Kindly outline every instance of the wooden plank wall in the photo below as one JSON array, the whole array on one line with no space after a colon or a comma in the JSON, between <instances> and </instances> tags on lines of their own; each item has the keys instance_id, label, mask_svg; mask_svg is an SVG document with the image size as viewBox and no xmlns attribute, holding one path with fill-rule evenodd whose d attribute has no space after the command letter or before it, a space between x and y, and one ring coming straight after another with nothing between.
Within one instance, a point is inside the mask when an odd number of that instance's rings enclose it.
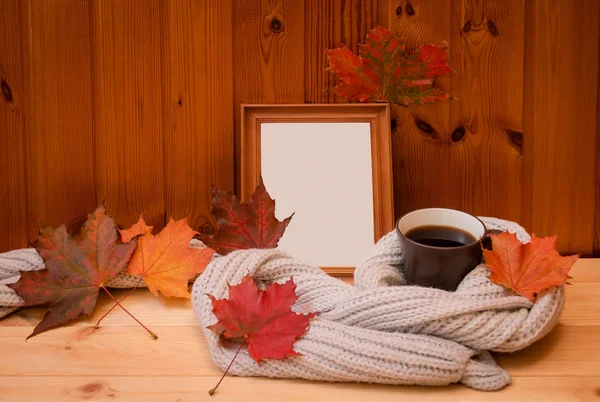
<instances>
[{"instance_id":1,"label":"wooden plank wall","mask_svg":"<svg viewBox=\"0 0 600 402\"><path fill-rule=\"evenodd\" d=\"M336 84L333 76L325 72L327 49L344 45L356 51L370 28L381 24L406 39L411 50L425 42L449 42L450 64L456 72L437 83L459 100L420 107L394 108L394 152L396 216L420 207L440 206L516 220L540 235L558 234L560 251L600 255L600 152L599 51L600 1L594 0L230 0L3 0L0 4L0 148L4 151L0 163L0 251L26 246L36 235L37 222L76 227L90 210L103 201L119 225L130 225L143 212L151 224L161 227L169 217L189 217L193 227L208 234L215 227L210 212L210 185L234 191L241 103L308 103L345 102L324 90Z\"/></svg>"}]
</instances>

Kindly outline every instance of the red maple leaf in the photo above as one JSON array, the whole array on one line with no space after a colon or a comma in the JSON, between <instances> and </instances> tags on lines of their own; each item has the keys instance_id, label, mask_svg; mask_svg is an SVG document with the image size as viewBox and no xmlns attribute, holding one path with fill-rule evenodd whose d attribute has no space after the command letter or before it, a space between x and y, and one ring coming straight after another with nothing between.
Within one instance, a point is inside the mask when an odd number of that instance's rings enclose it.
<instances>
[{"instance_id":1,"label":"red maple leaf","mask_svg":"<svg viewBox=\"0 0 600 402\"><path fill-rule=\"evenodd\" d=\"M446 74L452 71L447 64L445 47L442 47L432 44L422 45L417 52L418 60L421 62L425 69L425 78L435 78L438 76Z\"/></svg>"},{"instance_id":2,"label":"red maple leaf","mask_svg":"<svg viewBox=\"0 0 600 402\"><path fill-rule=\"evenodd\" d=\"M396 38L388 29L377 27L367 34L365 44L360 46L359 55L355 55L348 48L329 49L328 56L329 65L327 70L337 74L341 81L334 89L335 94L351 100L398 103L403 105L414 104L419 104L449 99L450 96L437 88L433 87L433 80L437 77L448 73L452 71L447 64L445 47L431 44L421 46L416 52L410 55L406 52L403 40Z\"/></svg>"},{"instance_id":3,"label":"red maple leaf","mask_svg":"<svg viewBox=\"0 0 600 402\"><path fill-rule=\"evenodd\" d=\"M536 300L535 295L548 288L564 284L569 277L568 272L577 259L579 255L561 256L555 248L556 237L538 238L533 234L530 243L522 244L515 234L504 232L498 235L491 235L492 251L483 248L485 262L491 271L490 280L496 283L508 288L532 301Z\"/></svg>"},{"instance_id":4,"label":"red maple leaf","mask_svg":"<svg viewBox=\"0 0 600 402\"><path fill-rule=\"evenodd\" d=\"M381 86L375 83L376 81L367 76L367 72L362 67L362 62L359 56L355 55L347 48L332 49L328 53L329 66L328 70L334 72L339 76L341 83L334 90L336 94L351 100L356 99L362 102L369 101Z\"/></svg>"},{"instance_id":5,"label":"red maple leaf","mask_svg":"<svg viewBox=\"0 0 600 402\"><path fill-rule=\"evenodd\" d=\"M217 219L218 227L217 231L214 235L202 236L200 240L223 256L235 250L258 248L256 249L275 248L294 214L280 222L275 216L275 202L266 190L262 178L248 203L243 203L233 194L213 187L212 212Z\"/></svg>"},{"instance_id":6,"label":"red maple leaf","mask_svg":"<svg viewBox=\"0 0 600 402\"><path fill-rule=\"evenodd\" d=\"M259 290L251 276L247 274L238 285L233 286L229 285L229 299L217 299L213 296L209 295L213 305L213 312L219 321L208 328L228 339L236 339L242 341L231 363L216 386L208 393L212 395L228 371L244 343L247 344L249 354L257 363L266 358L281 359L288 356L300 355L292 348L295 341L306 332L310 319L314 317L317 313L305 314L294 313L290 308L299 299L295 292L296 287L292 278L283 284L271 283L266 290Z\"/></svg>"}]
</instances>

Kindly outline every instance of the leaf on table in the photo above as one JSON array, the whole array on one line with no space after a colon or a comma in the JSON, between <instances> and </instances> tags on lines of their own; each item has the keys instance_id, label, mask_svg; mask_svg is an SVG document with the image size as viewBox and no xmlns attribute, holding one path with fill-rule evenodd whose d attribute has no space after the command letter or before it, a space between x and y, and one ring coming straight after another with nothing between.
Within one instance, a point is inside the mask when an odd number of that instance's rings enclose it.
<instances>
[{"instance_id":1,"label":"leaf on table","mask_svg":"<svg viewBox=\"0 0 600 402\"><path fill-rule=\"evenodd\" d=\"M359 55L354 55L347 47L328 50L328 59L329 63L327 70L339 76L341 82L333 89L334 93L350 100L358 100L362 102L386 102L404 105L413 104L420 104L450 99L448 94L433 86L433 80L437 77L452 72L447 63L446 47L430 44L421 46L417 51L409 55L405 49L404 40L396 38L390 30L380 27L376 27L367 34L365 44L359 47Z\"/></svg>"},{"instance_id":2,"label":"leaf on table","mask_svg":"<svg viewBox=\"0 0 600 402\"><path fill-rule=\"evenodd\" d=\"M223 256L233 251L243 249L260 249L275 248L292 218L293 214L282 221L278 220L275 215L275 202L268 193L261 178L251 198L247 203L243 203L233 194L213 187L212 212L217 220L218 228L215 234L201 237L203 242L217 251Z\"/></svg>"},{"instance_id":3,"label":"leaf on table","mask_svg":"<svg viewBox=\"0 0 600 402\"><path fill-rule=\"evenodd\" d=\"M497 235L491 235L492 251L483 248L484 259L491 272L489 279L527 298L531 301L535 301L535 295L548 288L564 284L569 278L568 273L574 263L578 259L579 255L561 256L555 248L557 237L537 238L534 233L530 242L522 245L515 234L504 232Z\"/></svg>"},{"instance_id":4,"label":"leaf on table","mask_svg":"<svg viewBox=\"0 0 600 402\"><path fill-rule=\"evenodd\" d=\"M121 239L122 243L128 243L134 238L152 231L153 226L148 226L145 222L142 215L140 215L139 221L127 229L118 229Z\"/></svg>"},{"instance_id":5,"label":"leaf on table","mask_svg":"<svg viewBox=\"0 0 600 402\"><path fill-rule=\"evenodd\" d=\"M127 267L127 273L142 276L152 294L158 295L158 291L168 297L182 297L189 298L188 283L190 279L202 272L211 260L214 250L208 247L202 249L190 248L188 243L197 233L188 226L187 219L176 221L172 219L155 237L149 230L138 239L138 245Z\"/></svg>"},{"instance_id":6,"label":"leaf on table","mask_svg":"<svg viewBox=\"0 0 600 402\"><path fill-rule=\"evenodd\" d=\"M28 338L73 320L83 315L89 315L94 309L100 288L104 288L105 284L125 268L136 247L136 241L126 244L120 244L113 219L107 216L104 208L100 207L90 214L78 234L70 235L64 225L56 229L45 226L41 226L39 237L33 245L44 261L46 270L21 273L21 278L17 283L10 285L25 301L26 306L49 304L49 310Z\"/></svg>"},{"instance_id":7,"label":"leaf on table","mask_svg":"<svg viewBox=\"0 0 600 402\"><path fill-rule=\"evenodd\" d=\"M246 342L249 354L257 363L266 358L281 359L288 356L296 356L300 354L294 350L293 346L297 339L305 333L311 320L318 313L300 314L293 312L291 308L298 298L295 292L296 286L292 279L282 284L272 283L264 290L259 290L251 276L247 274L238 285L233 286L229 285L229 297L225 299L216 299L213 295L208 295L212 302L213 312L219 321L208 328L228 339L234 339L241 340L241 344L231 363L235 360L242 346ZM230 364L217 385L208 392L212 395L229 370Z\"/></svg>"}]
</instances>

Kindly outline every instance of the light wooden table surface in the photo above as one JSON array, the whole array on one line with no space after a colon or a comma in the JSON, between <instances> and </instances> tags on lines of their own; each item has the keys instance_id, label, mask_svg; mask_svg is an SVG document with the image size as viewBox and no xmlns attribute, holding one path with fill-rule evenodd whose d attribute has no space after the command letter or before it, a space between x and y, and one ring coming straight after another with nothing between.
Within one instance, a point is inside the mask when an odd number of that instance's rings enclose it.
<instances>
[{"instance_id":1,"label":"light wooden table surface","mask_svg":"<svg viewBox=\"0 0 600 402\"><path fill-rule=\"evenodd\" d=\"M78 321L67 327L55 329L24 342L44 312L38 308L23 309L0 322L0 401L145 401L176 402L210 400L215 401L403 401L562 401L600 401L600 260L579 260L572 271L573 286L567 286L567 303L559 324L549 336L525 350L511 355L497 355L497 361L513 376L513 384L501 391L489 393L475 391L461 385L440 388L320 383L297 380L283 380L227 377L213 398L208 396L207 391L216 384L222 372L210 360L199 322L193 314L189 300L171 300L155 297L145 290L136 291L125 303L129 310L160 336L156 342L118 308L107 317L100 329L94 330L90 325L112 305L106 296L100 298L92 319Z\"/></svg>"}]
</instances>

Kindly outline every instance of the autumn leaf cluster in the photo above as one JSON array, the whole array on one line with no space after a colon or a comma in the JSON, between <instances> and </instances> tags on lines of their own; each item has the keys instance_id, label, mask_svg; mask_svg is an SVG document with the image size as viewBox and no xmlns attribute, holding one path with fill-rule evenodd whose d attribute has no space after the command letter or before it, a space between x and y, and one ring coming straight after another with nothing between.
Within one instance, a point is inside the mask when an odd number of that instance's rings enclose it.
<instances>
[{"instance_id":1,"label":"autumn leaf cluster","mask_svg":"<svg viewBox=\"0 0 600 402\"><path fill-rule=\"evenodd\" d=\"M140 276L138 286L143 279L154 294L160 291L166 296L189 297L188 280L200 273L209 262L214 252L211 248L195 249L189 247L189 242L196 233L188 226L186 218L176 222L172 220L157 236L151 234L152 227L148 227L140 216L139 222L131 228L118 233L113 219L108 215L102 206L89 215L79 232L73 235L69 233L64 224L57 229L46 226L41 227L39 236L33 245L44 261L45 270L22 273L19 281L11 286L24 300L26 306L49 305L48 311L29 337L73 320L83 315L90 315L94 309L100 290L104 291L122 308L121 301L115 299L107 288L107 284L122 272Z\"/></svg>"},{"instance_id":2,"label":"autumn leaf cluster","mask_svg":"<svg viewBox=\"0 0 600 402\"><path fill-rule=\"evenodd\" d=\"M406 51L404 40L395 37L390 30L381 27L377 27L368 33L364 44L359 47L359 55L355 54L349 49L345 47L328 50L328 60L329 64L327 70L337 75L341 82L333 89L333 93L351 100L357 100L361 102L388 102L402 105L427 103L450 99L450 95L433 86L435 78L450 73L451 69L447 64L447 58L445 46L439 46L432 44L423 45L418 50L411 54Z\"/></svg>"},{"instance_id":3,"label":"autumn leaf cluster","mask_svg":"<svg viewBox=\"0 0 600 402\"><path fill-rule=\"evenodd\" d=\"M64 224L58 228L41 226L39 236L33 245L43 260L46 268L40 271L22 272L19 282L9 285L25 302L25 306L48 305L48 311L29 337L69 322L81 316L89 316L93 311L101 290L116 302L109 312L118 306L130 314L121 303L144 281L154 295L161 293L167 297L190 297L188 286L189 280L201 273L208 264L216 250L223 255L239 249L275 247L292 217L280 222L274 217L275 202L269 195L261 181L249 202L244 203L228 192L213 188L213 213L217 219L218 227L216 234L201 239L209 246L201 248L190 247L190 240L199 234L189 226L186 218L176 221L171 219L163 229L155 235L141 216L138 222L127 229L118 229L103 206L90 213L80 231L71 235ZM106 284L123 272L140 278L134 288L120 300L114 298ZM144 326L151 335L157 336Z\"/></svg>"}]
</instances>

